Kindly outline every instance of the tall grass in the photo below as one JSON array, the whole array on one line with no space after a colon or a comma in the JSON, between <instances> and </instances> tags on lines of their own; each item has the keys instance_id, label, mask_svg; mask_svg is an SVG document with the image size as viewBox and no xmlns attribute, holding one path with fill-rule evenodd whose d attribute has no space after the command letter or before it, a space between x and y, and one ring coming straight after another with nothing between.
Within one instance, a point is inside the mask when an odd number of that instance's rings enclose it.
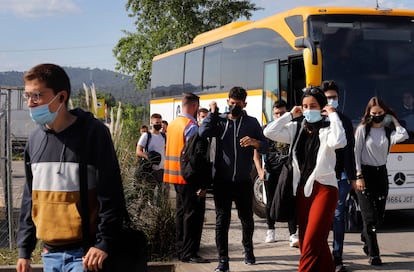
<instances>
[{"instance_id":1,"label":"tall grass","mask_svg":"<svg viewBox=\"0 0 414 272\"><path fill-rule=\"evenodd\" d=\"M172 208L169 199L165 198L158 198L156 202L149 203L144 197L147 193L149 187L143 180L135 176L136 165L135 150L141 124L148 123L148 116L144 113L149 112L141 107L134 107L130 105L122 105L119 103L115 114L111 107L111 122L109 126L119 161L128 211L135 227L144 231L147 237L149 245L149 250L148 255L150 261L160 261L171 260L174 254L175 240L175 212ZM16 263L17 257L17 249L2 248L0 251L0 265L12 265ZM33 254L32 263L36 264L41 263L40 246L37 246ZM92 106L89 100L89 88L84 85L86 103L87 107L85 110L92 112ZM96 110L96 99L92 98L96 95L90 94ZM71 99L69 108L74 108ZM95 93L95 88L91 88L90 91Z\"/></svg>"},{"instance_id":2,"label":"tall grass","mask_svg":"<svg viewBox=\"0 0 414 272\"><path fill-rule=\"evenodd\" d=\"M130 113L131 109L123 111L120 103L115 117L111 110L111 120L116 120L116 122L110 126L114 144L116 149L120 166L128 212L129 212L134 226L139 229L143 230L147 237L149 245L149 250L148 255L150 261L160 261L171 260L174 254L175 242L175 212L171 206L171 202L168 198L164 197L163 189L157 191L160 196L153 199L147 199L148 190L152 190L152 186L147 183L144 178L135 176L136 168L135 148L138 135L135 129L140 127L135 118L129 120L130 114L123 114L123 112Z\"/></svg>"},{"instance_id":3,"label":"tall grass","mask_svg":"<svg viewBox=\"0 0 414 272\"><path fill-rule=\"evenodd\" d=\"M108 124L119 161L122 176L127 208L133 223L134 227L143 230L147 237L149 244L149 250L148 255L150 261L157 261L170 260L174 254L175 242L175 212L171 206L170 200L166 197L155 198L155 202L147 198L149 191L153 188L146 183L144 178L135 176L136 166L136 160L135 151L141 125L148 122L147 111L145 107L137 107L129 105L122 105L119 101L117 109L110 108L110 118L111 122ZM96 90L93 84L90 88L84 84L85 100L88 110L96 114L93 109L97 109ZM161 191L157 193L164 195Z\"/></svg>"}]
</instances>

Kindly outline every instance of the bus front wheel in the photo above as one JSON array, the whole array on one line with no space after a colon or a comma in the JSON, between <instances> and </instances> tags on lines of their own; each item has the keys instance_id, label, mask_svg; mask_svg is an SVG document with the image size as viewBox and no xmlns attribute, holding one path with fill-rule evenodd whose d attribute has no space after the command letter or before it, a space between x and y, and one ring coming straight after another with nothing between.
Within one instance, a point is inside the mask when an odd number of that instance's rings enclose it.
<instances>
[{"instance_id":1,"label":"bus front wheel","mask_svg":"<svg viewBox=\"0 0 414 272\"><path fill-rule=\"evenodd\" d=\"M263 196L264 190L264 184L263 180L260 180L259 176L256 175L253 180L253 211L257 216L261 218L265 218L266 217L265 208L266 210L266 205L265 205Z\"/></svg>"}]
</instances>

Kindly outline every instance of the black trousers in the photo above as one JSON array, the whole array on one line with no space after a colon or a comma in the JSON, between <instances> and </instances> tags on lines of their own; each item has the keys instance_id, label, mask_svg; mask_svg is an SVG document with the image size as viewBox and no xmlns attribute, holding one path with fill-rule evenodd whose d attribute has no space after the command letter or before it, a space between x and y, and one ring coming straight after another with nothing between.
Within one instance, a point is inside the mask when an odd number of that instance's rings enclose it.
<instances>
[{"instance_id":1,"label":"black trousers","mask_svg":"<svg viewBox=\"0 0 414 272\"><path fill-rule=\"evenodd\" d=\"M266 219L268 227L268 229L275 229L275 220L271 217L270 212L271 206L274 196L280 173L281 172L277 173L270 173L268 179L264 182L267 200L265 212L266 214ZM288 227L290 235L295 234L297 230L297 220L295 216L293 220L288 221Z\"/></svg>"},{"instance_id":2,"label":"black trousers","mask_svg":"<svg viewBox=\"0 0 414 272\"><path fill-rule=\"evenodd\" d=\"M236 181L236 182L220 180L215 180L213 188L216 214L216 244L219 256L219 259L228 259L228 235L231 217L232 202L234 200L242 226L242 242L245 252L253 253L253 239L254 225L252 205L253 189L253 185L251 179L245 179L247 180Z\"/></svg>"},{"instance_id":3,"label":"black trousers","mask_svg":"<svg viewBox=\"0 0 414 272\"><path fill-rule=\"evenodd\" d=\"M386 165L377 167L372 166L362 165L362 173L364 177L366 190L362 191L357 191L357 194L363 221L363 229L361 235L361 239L364 243L371 257L380 255L380 253L377 238L377 232L378 228L382 223L384 218L386 201L387 199L389 186L388 183L388 177Z\"/></svg>"},{"instance_id":4,"label":"black trousers","mask_svg":"<svg viewBox=\"0 0 414 272\"><path fill-rule=\"evenodd\" d=\"M198 197L196 194L198 187L187 184L175 184L176 196L176 247L178 258L181 259L197 256L199 251L205 211L205 197Z\"/></svg>"}]
</instances>

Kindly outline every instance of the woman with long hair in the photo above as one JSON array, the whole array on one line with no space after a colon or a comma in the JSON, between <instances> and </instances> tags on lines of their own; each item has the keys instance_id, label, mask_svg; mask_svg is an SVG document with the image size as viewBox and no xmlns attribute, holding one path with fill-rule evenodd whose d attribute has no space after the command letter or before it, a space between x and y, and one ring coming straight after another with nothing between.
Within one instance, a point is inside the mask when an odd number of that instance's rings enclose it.
<instances>
[{"instance_id":1,"label":"woman with long hair","mask_svg":"<svg viewBox=\"0 0 414 272\"><path fill-rule=\"evenodd\" d=\"M334 272L335 268L327 239L333 222L334 213L338 199L338 185L335 172L336 154L335 150L344 147L347 143L344 129L341 121L334 107L327 104L327 100L323 91L317 87L307 88L302 97L301 106L295 106L291 111L286 113L281 117L268 124L264 131L264 135L274 141L288 143L293 147L292 153L293 179L293 191L296 196L296 206L299 235L299 246L301 253L298 271L317 271ZM298 126L300 126L298 139L294 142L294 136ZM302 116L306 119L303 121L297 120ZM327 114L329 121L325 118Z\"/></svg>"},{"instance_id":2,"label":"woman with long hair","mask_svg":"<svg viewBox=\"0 0 414 272\"><path fill-rule=\"evenodd\" d=\"M386 165L388 155L391 146L397 143L408 139L408 133L400 124L395 113L378 97L372 97L367 104L363 118L355 133L355 155L357 175L356 186L356 190L363 220L363 228L360 239L364 242L363 251L369 258L370 265L382 265L377 238L377 229L383 221L388 190L388 175Z\"/></svg>"}]
</instances>

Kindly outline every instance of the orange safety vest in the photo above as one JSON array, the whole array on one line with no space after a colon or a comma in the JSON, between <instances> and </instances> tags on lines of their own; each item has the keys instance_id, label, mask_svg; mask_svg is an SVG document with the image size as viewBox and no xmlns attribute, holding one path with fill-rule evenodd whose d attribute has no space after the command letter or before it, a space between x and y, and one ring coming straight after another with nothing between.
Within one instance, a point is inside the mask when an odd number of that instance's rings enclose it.
<instances>
[{"instance_id":1,"label":"orange safety vest","mask_svg":"<svg viewBox=\"0 0 414 272\"><path fill-rule=\"evenodd\" d=\"M187 184L181 174L180 167L180 156L182 151L184 147L185 139L184 132L186 127L194 121L184 116L178 116L169 124L168 129L168 134L166 144L166 157L164 165L164 174L163 178L164 182L168 183L177 184Z\"/></svg>"}]
</instances>

